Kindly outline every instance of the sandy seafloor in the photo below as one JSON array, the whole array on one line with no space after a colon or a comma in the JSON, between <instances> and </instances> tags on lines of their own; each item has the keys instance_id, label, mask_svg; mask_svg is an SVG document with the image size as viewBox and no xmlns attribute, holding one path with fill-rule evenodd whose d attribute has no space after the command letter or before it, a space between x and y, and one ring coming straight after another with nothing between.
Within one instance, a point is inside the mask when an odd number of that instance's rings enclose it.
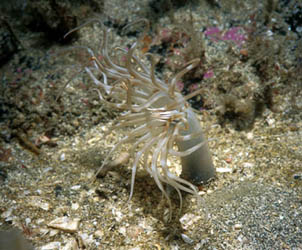
<instances>
[{"instance_id":1,"label":"sandy seafloor","mask_svg":"<svg viewBox=\"0 0 302 250\"><path fill-rule=\"evenodd\" d=\"M74 63L74 57L59 53L51 58L44 56L46 51L32 48L31 37L24 34L21 40L31 48L20 52L4 67L6 74L11 76L12 67L23 67L16 64L21 56L36 58L42 66L24 77L19 84L23 84L21 90L3 92L22 103L22 109L17 109L16 124L29 122L28 129L25 135L12 130L5 121L0 123L2 136L0 142L2 151L0 165L0 230L18 228L36 249L225 249L302 249L302 123L301 107L301 93L297 96L296 107L292 106L293 87L275 97L278 108L276 112L266 107L260 115L256 117L252 127L246 130L237 131L231 122L220 126L216 113L211 109L202 111L198 115L208 138L215 138L209 144L217 171L216 178L207 185L198 188L205 204L198 204L193 196L184 194L184 205L180 215L177 195L173 193L173 219L169 222L164 221L167 205L155 183L142 169L138 170L133 198L129 202L131 163L111 171L103 178L91 183L92 177L111 147L126 134L127 130L118 130L105 137L104 133L109 130L118 114L100 103L96 95L83 85L89 78L84 74L77 77L63 91L60 105L53 103L52 98L73 73L73 68L66 66ZM218 26L224 28L234 19L244 21L248 12L260 8L261 4L250 5L250 0L239 6L233 1L229 8L214 9L203 1L192 9L195 30L202 32L205 27ZM122 5L118 0L105 3L106 15L118 19L127 16L131 22L139 18L148 1L126 1ZM208 60L221 60L221 67L227 67L228 55L220 45L204 38ZM96 45L102 36L100 28L96 25L81 29L78 44ZM110 47L131 45L136 38L119 37L113 28ZM39 156L15 138L19 136L33 143L47 140L39 149ZM50 226L57 219L65 220L65 224L74 223L74 229L57 229ZM188 6L174 11L175 20L188 20ZM250 80L258 84L250 65L240 67ZM166 16L157 18L161 26L170 28L171 20ZM169 158L170 164L178 174L181 168L177 159ZM50 142L43 136L53 130ZM125 144L120 152L127 152L130 146ZM290 62L294 58L289 54L283 59ZM57 45L49 49L56 52L61 48ZM57 78L49 79L53 72L57 72ZM42 91L43 95L35 94L37 89ZM9 134L19 134L10 140ZM235 10L236 5L241 11Z\"/></svg>"}]
</instances>

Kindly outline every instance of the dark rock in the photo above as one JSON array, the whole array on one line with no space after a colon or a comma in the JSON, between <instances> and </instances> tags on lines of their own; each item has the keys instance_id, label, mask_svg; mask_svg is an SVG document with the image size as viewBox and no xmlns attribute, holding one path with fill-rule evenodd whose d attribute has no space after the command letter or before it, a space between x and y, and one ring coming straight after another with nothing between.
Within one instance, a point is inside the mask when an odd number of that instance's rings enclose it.
<instances>
[{"instance_id":1,"label":"dark rock","mask_svg":"<svg viewBox=\"0 0 302 250\"><path fill-rule=\"evenodd\" d=\"M1 66L5 63L11 58L13 54L17 52L18 48L18 44L17 40L14 35L8 23L3 19L1 20L0 18L0 66Z\"/></svg>"}]
</instances>

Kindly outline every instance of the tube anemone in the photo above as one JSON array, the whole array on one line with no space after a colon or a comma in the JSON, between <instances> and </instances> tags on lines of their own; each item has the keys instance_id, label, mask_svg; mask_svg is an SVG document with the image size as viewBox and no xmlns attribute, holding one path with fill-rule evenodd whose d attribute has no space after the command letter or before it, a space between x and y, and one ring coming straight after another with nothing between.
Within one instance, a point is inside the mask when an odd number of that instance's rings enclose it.
<instances>
[{"instance_id":1,"label":"tube anemone","mask_svg":"<svg viewBox=\"0 0 302 250\"><path fill-rule=\"evenodd\" d=\"M132 170L130 200L133 194L137 168L141 166L150 174L168 202L171 211L171 201L164 184L172 186L177 192L182 206L182 191L198 196L198 190L192 183L197 184L204 183L213 177L215 172L208 146L199 122L193 110L189 106L187 100L202 92L198 90L183 97L176 87L176 83L181 79L183 75L199 64L199 59L195 59L186 64L183 69L167 82L161 80L155 76L153 59L151 69L144 65L135 54L136 43L127 51L118 47L117 49L126 60L124 64L116 64L110 57L108 51L108 31L103 26L103 36L102 45L98 54L86 47L77 47L88 51L91 57L91 65L85 67L85 70L95 84L100 100L109 107L124 111L110 131L123 128L130 128L130 132L115 145L104 160L96 175L104 169L112 155L116 151L125 143L131 144L130 153L132 160ZM181 157L182 169L181 177L176 175L167 164L168 155Z\"/></svg>"}]
</instances>

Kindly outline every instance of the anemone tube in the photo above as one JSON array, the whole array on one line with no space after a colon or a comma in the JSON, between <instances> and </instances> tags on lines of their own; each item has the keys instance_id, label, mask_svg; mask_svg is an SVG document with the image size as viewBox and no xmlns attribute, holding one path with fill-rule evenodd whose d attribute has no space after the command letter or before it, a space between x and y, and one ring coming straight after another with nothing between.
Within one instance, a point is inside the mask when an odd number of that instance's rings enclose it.
<instances>
[{"instance_id":1,"label":"anemone tube","mask_svg":"<svg viewBox=\"0 0 302 250\"><path fill-rule=\"evenodd\" d=\"M91 57L91 66L85 66L85 70L95 84L97 92L101 101L110 107L124 111L110 131L123 128L131 128L130 132L115 145L104 160L96 175L101 171L108 162L114 152L119 149L125 143L131 143L130 156L133 160L132 169L130 200L133 194L135 178L137 169L140 165L151 175L171 207L171 201L163 184L167 184L176 189L180 199L180 208L182 205L182 191L198 196L198 189L191 183L198 184L206 182L214 176L215 172L207 142L204 136L199 122L194 112L189 106L187 100L200 93L201 89L184 96L180 93L176 86L181 77L199 63L199 59L195 59L186 64L183 69L167 82L161 80L155 76L155 69L153 59L150 70L135 54L136 42L127 50L120 48L115 48L125 60L124 64L116 64L108 54L108 30L103 26L103 40L100 50L96 54L91 48L80 46L87 50ZM181 157L182 171L181 177L170 171L167 163L168 155Z\"/></svg>"}]
</instances>

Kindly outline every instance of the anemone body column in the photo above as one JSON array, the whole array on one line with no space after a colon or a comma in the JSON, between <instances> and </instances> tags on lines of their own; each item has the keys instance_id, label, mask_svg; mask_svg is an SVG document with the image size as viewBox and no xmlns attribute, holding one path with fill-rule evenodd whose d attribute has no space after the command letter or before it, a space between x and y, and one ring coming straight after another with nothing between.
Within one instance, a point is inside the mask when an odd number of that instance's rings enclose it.
<instances>
[{"instance_id":1,"label":"anemone body column","mask_svg":"<svg viewBox=\"0 0 302 250\"><path fill-rule=\"evenodd\" d=\"M208 147L208 142L207 144L206 139L202 133L196 138L185 141L176 141L179 151L184 151L204 141L205 141L205 145L204 145L187 156L181 157L182 170L181 177L192 182L197 185L208 181L215 176L215 169L212 160L211 154ZM195 133L202 130L199 122L195 114L191 108L186 109L189 127L187 130L183 130L181 134L184 135Z\"/></svg>"}]
</instances>

